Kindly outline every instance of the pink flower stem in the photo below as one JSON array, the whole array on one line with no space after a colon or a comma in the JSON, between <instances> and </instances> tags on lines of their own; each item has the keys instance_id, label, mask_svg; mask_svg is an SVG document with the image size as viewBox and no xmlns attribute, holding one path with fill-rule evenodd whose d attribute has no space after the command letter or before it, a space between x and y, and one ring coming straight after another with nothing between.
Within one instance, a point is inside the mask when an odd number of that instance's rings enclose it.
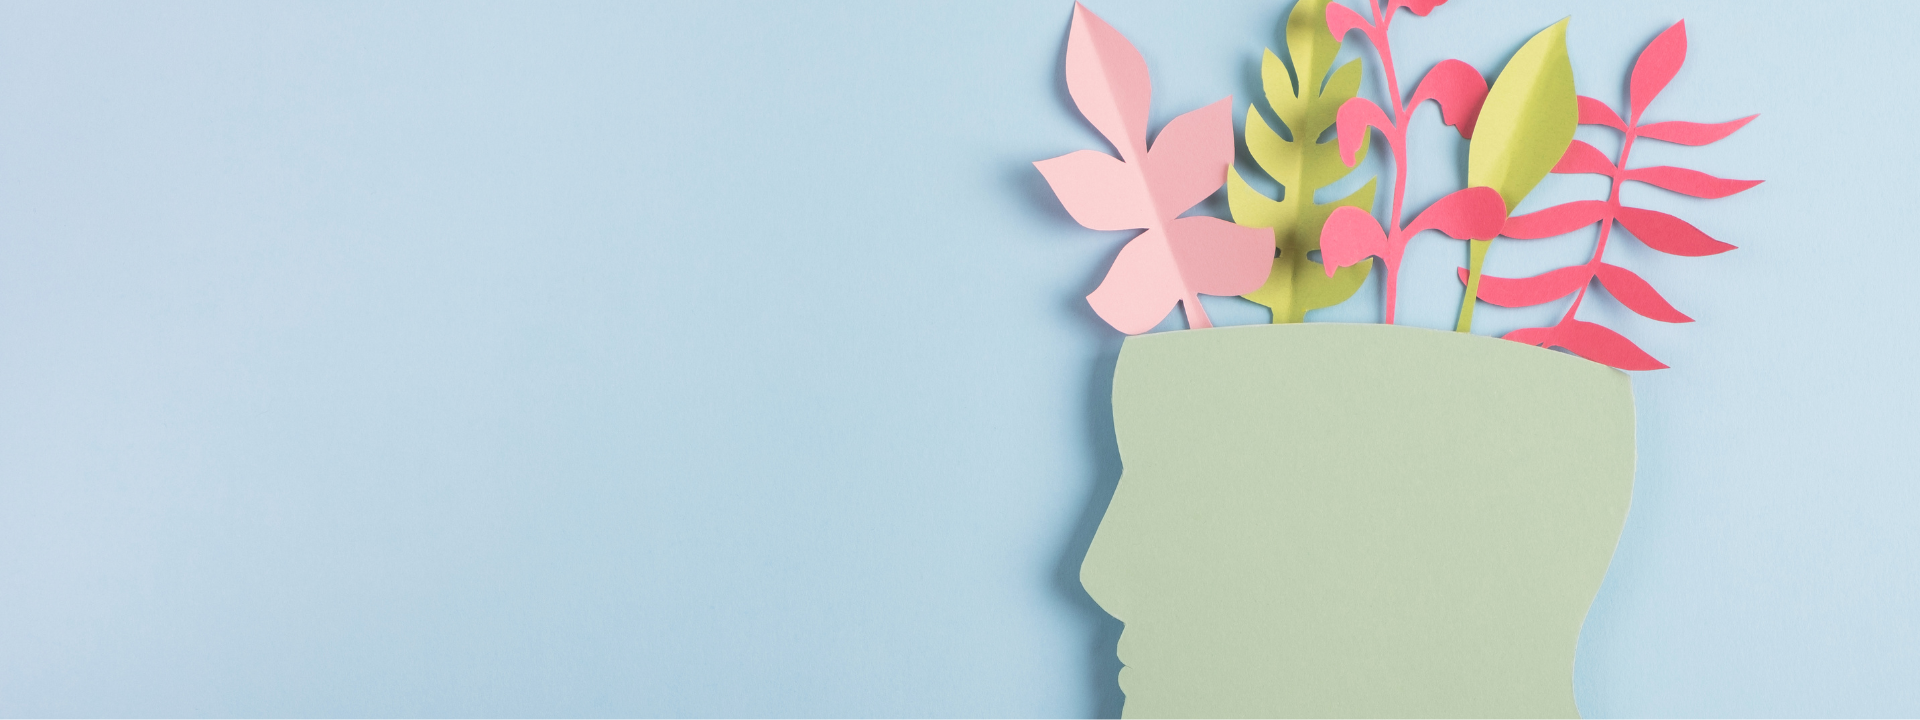
<instances>
[{"instance_id":1,"label":"pink flower stem","mask_svg":"<svg viewBox=\"0 0 1920 720\"><path fill-rule=\"evenodd\" d=\"M1392 129L1384 134L1392 156L1396 173L1388 226L1388 251L1392 257L1382 257L1385 268L1384 307L1384 324L1394 324L1397 301L1397 274L1403 237L1402 215L1404 202L1407 161L1406 146L1408 121L1405 117L1405 101L1401 94L1388 34L1394 13L1390 10L1383 16L1378 3L1369 1L1374 23L1366 32L1380 59L1392 103Z\"/></svg>"}]
</instances>

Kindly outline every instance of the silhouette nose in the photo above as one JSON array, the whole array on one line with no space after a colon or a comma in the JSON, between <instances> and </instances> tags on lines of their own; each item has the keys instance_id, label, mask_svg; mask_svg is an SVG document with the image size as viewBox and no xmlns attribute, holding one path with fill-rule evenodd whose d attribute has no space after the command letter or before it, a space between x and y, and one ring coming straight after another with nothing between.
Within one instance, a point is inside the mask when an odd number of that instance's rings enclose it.
<instances>
[{"instance_id":1,"label":"silhouette nose","mask_svg":"<svg viewBox=\"0 0 1920 720\"><path fill-rule=\"evenodd\" d=\"M1080 577L1082 585L1093 599L1109 614L1123 621L1127 619L1126 610L1121 601L1128 595L1123 589L1133 581L1125 563L1125 554L1115 548L1116 542L1126 531L1122 519L1125 515L1118 506L1121 499L1116 495L1114 505L1110 506L1101 523L1082 563Z\"/></svg>"}]
</instances>

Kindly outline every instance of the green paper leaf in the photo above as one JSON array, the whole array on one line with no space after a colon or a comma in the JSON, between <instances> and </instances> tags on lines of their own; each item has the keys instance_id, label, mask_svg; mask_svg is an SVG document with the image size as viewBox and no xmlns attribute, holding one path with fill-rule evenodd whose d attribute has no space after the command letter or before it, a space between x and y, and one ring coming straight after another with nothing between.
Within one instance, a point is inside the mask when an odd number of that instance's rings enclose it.
<instances>
[{"instance_id":1,"label":"green paper leaf","mask_svg":"<svg viewBox=\"0 0 1920 720\"><path fill-rule=\"evenodd\" d=\"M1366 279L1372 261L1339 270L1331 277L1307 254L1319 249L1320 229L1335 207L1352 206L1371 211L1376 184L1371 181L1347 197L1323 205L1313 201L1314 192L1347 176L1352 169L1340 159L1337 141L1318 142L1318 138L1335 122L1339 106L1356 95L1361 77L1360 60L1351 61L1328 75L1341 44L1328 30L1325 19L1328 0L1300 0L1289 14L1285 34L1293 71L1269 50L1262 57L1262 80L1268 102L1291 136L1291 141L1270 126L1254 106L1247 109L1244 140L1257 165L1284 187L1281 200L1274 200L1253 189L1236 171L1229 167L1228 190L1229 206L1236 224L1272 229L1278 253L1265 286L1243 297L1273 309L1273 323L1301 322L1308 310L1335 305L1348 299ZM1366 156L1363 144L1355 161Z\"/></svg>"},{"instance_id":2,"label":"green paper leaf","mask_svg":"<svg viewBox=\"0 0 1920 720\"><path fill-rule=\"evenodd\" d=\"M1580 115L1566 43L1567 18L1537 33L1511 58L1490 89L1477 119L1469 150L1467 185L1491 187L1501 195L1509 214L1556 165L1569 147ZM1470 332L1478 282L1490 238L1479 238L1470 243L1467 288L1455 330Z\"/></svg>"}]
</instances>

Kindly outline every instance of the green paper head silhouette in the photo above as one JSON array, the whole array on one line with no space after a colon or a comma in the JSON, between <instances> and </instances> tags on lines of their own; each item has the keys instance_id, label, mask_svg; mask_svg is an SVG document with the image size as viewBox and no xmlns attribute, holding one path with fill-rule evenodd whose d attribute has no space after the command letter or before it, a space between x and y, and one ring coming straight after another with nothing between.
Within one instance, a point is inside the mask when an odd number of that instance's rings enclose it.
<instances>
[{"instance_id":1,"label":"green paper head silhouette","mask_svg":"<svg viewBox=\"0 0 1920 720\"><path fill-rule=\"evenodd\" d=\"M1394 326L1310 324L1253 326L1156 334L1127 339L1116 371L1113 403L1124 474L1082 567L1082 583L1098 603L1127 626L1118 646L1126 717L1370 716L1576 716L1570 676L1583 617L1601 582L1627 511L1634 464L1632 391L1624 373L1568 355L1490 338Z\"/></svg>"}]
</instances>

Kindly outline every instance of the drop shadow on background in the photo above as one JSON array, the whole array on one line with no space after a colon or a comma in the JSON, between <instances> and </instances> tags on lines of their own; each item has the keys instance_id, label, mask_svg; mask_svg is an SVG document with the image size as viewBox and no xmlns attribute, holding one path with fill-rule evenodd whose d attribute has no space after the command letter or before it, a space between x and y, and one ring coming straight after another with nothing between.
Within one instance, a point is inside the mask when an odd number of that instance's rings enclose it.
<instances>
[{"instance_id":1,"label":"drop shadow on background","mask_svg":"<svg viewBox=\"0 0 1920 720\"><path fill-rule=\"evenodd\" d=\"M1111 398L1113 376L1122 338L1094 313L1084 298L1103 280L1112 258L1125 243L1116 243L1100 266L1086 269L1085 282L1060 294L1056 309L1071 317L1090 353L1083 358L1086 370L1080 392L1079 424L1083 440L1078 445L1086 475L1075 486L1085 488L1084 503L1065 534L1047 584L1072 611L1084 640L1085 662L1080 686L1085 717L1119 717L1125 700L1117 681L1122 665L1115 654L1123 624L1102 610L1080 583L1080 568L1119 481L1121 465L1114 429ZM1022 163L1004 176L1019 205L1039 222L1058 229L1066 239L1077 233L1096 236L1079 238L1089 240L1118 233L1097 233L1080 226L1057 200L1045 180L1033 165ZM1079 122L1087 131L1087 148L1112 153L1104 139L1080 114L1065 83L1065 52L1070 22L1062 20L1051 89L1058 112ZM1083 148L1066 148L1061 154Z\"/></svg>"},{"instance_id":2,"label":"drop shadow on background","mask_svg":"<svg viewBox=\"0 0 1920 720\"><path fill-rule=\"evenodd\" d=\"M1123 623L1106 613L1085 590L1079 579L1080 566L1116 489L1122 469L1113 422L1112 383L1122 338L1094 313L1084 297L1099 285L1112 261L1110 257L1098 267L1088 269L1087 279L1079 288L1060 294L1058 310L1073 317L1072 323L1081 328L1082 343L1092 351L1084 358L1085 368L1080 393L1079 425L1082 439L1078 447L1087 474L1076 487L1085 487L1085 502L1065 536L1049 580L1050 587L1073 609L1087 638L1084 685L1086 715L1092 717L1118 717L1125 699L1116 681L1122 665L1115 654ZM1054 198L1043 177L1029 165L1008 174L1007 182L1032 213L1065 233L1094 233L1077 225ZM1058 90L1065 99L1064 84ZM1122 242L1111 249L1115 255Z\"/></svg>"}]
</instances>

